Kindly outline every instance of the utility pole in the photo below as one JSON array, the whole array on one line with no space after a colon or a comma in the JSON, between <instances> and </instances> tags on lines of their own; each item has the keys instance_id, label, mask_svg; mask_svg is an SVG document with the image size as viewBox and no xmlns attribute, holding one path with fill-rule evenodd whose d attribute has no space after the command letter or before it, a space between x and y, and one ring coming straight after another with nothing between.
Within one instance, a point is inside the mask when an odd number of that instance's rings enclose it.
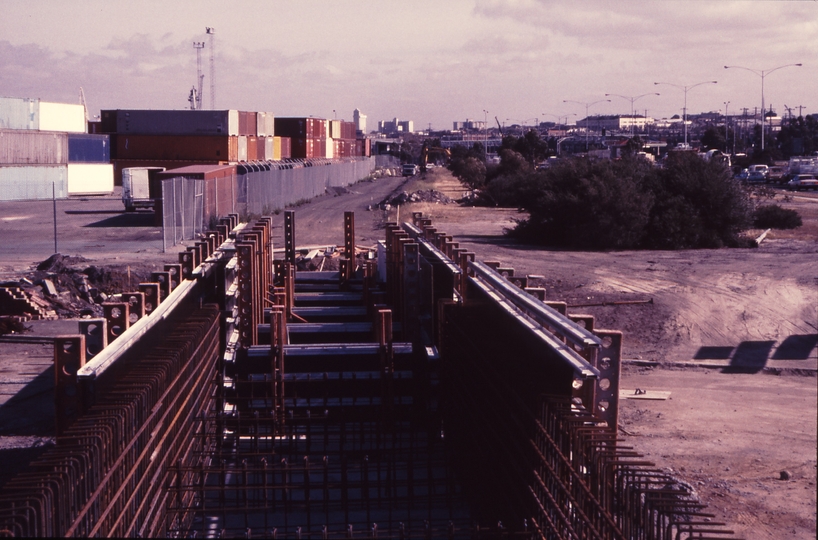
<instances>
[{"instance_id":1,"label":"utility pole","mask_svg":"<svg viewBox=\"0 0 818 540\"><path fill-rule=\"evenodd\" d=\"M194 42L192 46L196 49L197 65L197 89L196 94L191 102L191 108L197 110L202 110L202 88L204 76L202 72L202 66L201 51L205 46L205 42Z\"/></svg>"},{"instance_id":2,"label":"utility pole","mask_svg":"<svg viewBox=\"0 0 818 540\"><path fill-rule=\"evenodd\" d=\"M771 73L780 69L790 67L801 67L802 63L796 63L794 64L788 64L765 70L761 70L753 69L741 66L724 66L724 69L728 69L732 68L746 70L760 77L761 81L761 110L763 116L765 109L764 84L765 77ZM765 119L762 115L761 145L761 151L765 150Z\"/></svg>"},{"instance_id":3,"label":"utility pole","mask_svg":"<svg viewBox=\"0 0 818 540\"><path fill-rule=\"evenodd\" d=\"M215 111L215 28L210 27L206 27L206 32L209 36L210 46L210 109Z\"/></svg>"}]
</instances>

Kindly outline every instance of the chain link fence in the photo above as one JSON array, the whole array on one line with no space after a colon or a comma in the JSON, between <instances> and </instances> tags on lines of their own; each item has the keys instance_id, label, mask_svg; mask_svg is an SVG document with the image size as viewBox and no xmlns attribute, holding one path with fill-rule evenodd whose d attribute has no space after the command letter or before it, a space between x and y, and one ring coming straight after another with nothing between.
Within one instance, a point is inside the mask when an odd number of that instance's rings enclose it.
<instances>
[{"instance_id":1,"label":"chain link fence","mask_svg":"<svg viewBox=\"0 0 818 540\"><path fill-rule=\"evenodd\" d=\"M322 195L329 189L351 185L369 176L376 167L392 166L393 156L384 156L392 159L361 158L339 161L321 159L304 161L243 163L237 166L235 175L203 180L178 177L162 181L162 200L163 246L165 250L181 242L194 239L211 226L211 222L230 213L237 213L243 217L254 214L267 215L291 205Z\"/></svg>"},{"instance_id":2,"label":"chain link fence","mask_svg":"<svg viewBox=\"0 0 818 540\"><path fill-rule=\"evenodd\" d=\"M205 184L204 180L177 177L162 181L162 205L155 208L158 212L161 207L163 230L163 250L173 246L186 240L190 240L195 238L204 231L204 192Z\"/></svg>"}]
</instances>

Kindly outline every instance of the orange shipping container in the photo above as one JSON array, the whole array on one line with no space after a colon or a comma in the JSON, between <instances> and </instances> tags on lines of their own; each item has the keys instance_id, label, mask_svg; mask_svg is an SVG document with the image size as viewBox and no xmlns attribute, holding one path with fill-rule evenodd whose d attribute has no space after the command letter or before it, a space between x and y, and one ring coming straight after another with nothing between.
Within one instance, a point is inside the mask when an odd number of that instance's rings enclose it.
<instances>
[{"instance_id":1,"label":"orange shipping container","mask_svg":"<svg viewBox=\"0 0 818 540\"><path fill-rule=\"evenodd\" d=\"M288 159L292 158L292 139L289 137L280 137L280 154L279 159Z\"/></svg>"}]
</instances>

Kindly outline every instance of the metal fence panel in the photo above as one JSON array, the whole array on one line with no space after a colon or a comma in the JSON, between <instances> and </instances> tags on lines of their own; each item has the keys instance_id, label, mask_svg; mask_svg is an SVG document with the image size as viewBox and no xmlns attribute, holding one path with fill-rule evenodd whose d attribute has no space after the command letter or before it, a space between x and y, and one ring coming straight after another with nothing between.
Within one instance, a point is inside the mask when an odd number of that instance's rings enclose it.
<instances>
[{"instance_id":1,"label":"metal fence panel","mask_svg":"<svg viewBox=\"0 0 818 540\"><path fill-rule=\"evenodd\" d=\"M374 158L361 158L347 161L313 160L305 162L263 162L243 165L247 172L230 177L207 180L196 180L176 178L163 181L163 233L165 249L185 240L190 240L203 231L214 218L222 217L230 213L267 215L291 205L312 199L325 193L327 189L348 186L369 176L377 165Z\"/></svg>"},{"instance_id":2,"label":"metal fence panel","mask_svg":"<svg viewBox=\"0 0 818 540\"><path fill-rule=\"evenodd\" d=\"M171 247L186 240L193 240L204 231L204 181L199 179L177 178L162 180L162 196L163 248Z\"/></svg>"}]
</instances>

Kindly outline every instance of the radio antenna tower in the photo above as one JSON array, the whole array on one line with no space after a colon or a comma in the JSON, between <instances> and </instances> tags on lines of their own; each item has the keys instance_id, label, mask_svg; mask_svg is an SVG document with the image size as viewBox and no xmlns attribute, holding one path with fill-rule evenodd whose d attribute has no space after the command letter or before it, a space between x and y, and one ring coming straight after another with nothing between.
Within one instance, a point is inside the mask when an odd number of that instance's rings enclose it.
<instances>
[{"instance_id":1,"label":"radio antenna tower","mask_svg":"<svg viewBox=\"0 0 818 540\"><path fill-rule=\"evenodd\" d=\"M206 27L206 33L208 34L210 43L210 109L215 111L215 28L210 27Z\"/></svg>"},{"instance_id":2,"label":"radio antenna tower","mask_svg":"<svg viewBox=\"0 0 818 540\"><path fill-rule=\"evenodd\" d=\"M191 103L191 109L198 110L202 110L202 88L204 76L202 72L202 67L201 50L205 47L205 42L194 42L192 46L196 49L197 63L197 81L198 89L195 85L191 93L189 100Z\"/></svg>"}]
</instances>

